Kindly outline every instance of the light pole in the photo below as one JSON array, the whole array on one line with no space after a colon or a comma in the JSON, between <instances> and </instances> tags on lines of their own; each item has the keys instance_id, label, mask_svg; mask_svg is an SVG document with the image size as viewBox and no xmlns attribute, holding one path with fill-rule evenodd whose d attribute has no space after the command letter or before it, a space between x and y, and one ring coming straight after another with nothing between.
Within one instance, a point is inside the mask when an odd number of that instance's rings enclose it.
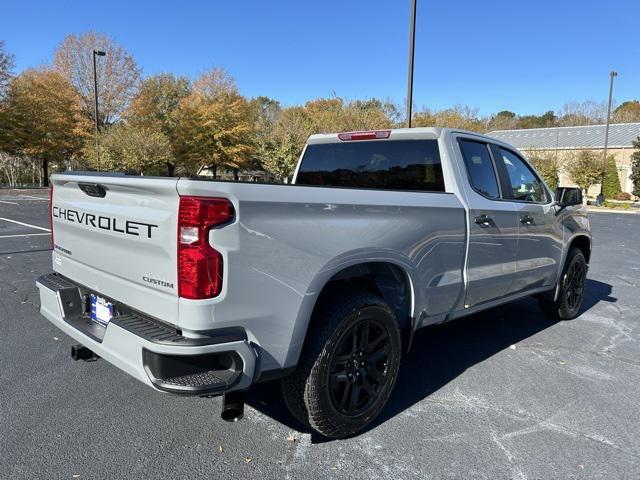
<instances>
[{"instance_id":1,"label":"light pole","mask_svg":"<svg viewBox=\"0 0 640 480\"><path fill-rule=\"evenodd\" d=\"M604 149L603 154L602 171L601 184L600 195L604 196L604 183L606 164L607 153L610 121L610 117L612 104L612 97L614 77L618 75L613 69L610 73L610 83L607 114L605 132Z\"/></svg>"},{"instance_id":2,"label":"light pole","mask_svg":"<svg viewBox=\"0 0 640 480\"><path fill-rule=\"evenodd\" d=\"M96 162L98 171L100 166L99 145L99 130L98 107L98 90L97 77L96 56L104 56L107 54L103 51L93 49L93 68L94 90L94 105L95 127L95 136L96 158Z\"/></svg>"},{"instance_id":3,"label":"light pole","mask_svg":"<svg viewBox=\"0 0 640 480\"><path fill-rule=\"evenodd\" d=\"M417 0L411 0L410 34L409 43L408 89L407 93L406 118L407 129L411 127L412 107L413 78L414 60L415 33L416 11L416 6Z\"/></svg>"}]
</instances>

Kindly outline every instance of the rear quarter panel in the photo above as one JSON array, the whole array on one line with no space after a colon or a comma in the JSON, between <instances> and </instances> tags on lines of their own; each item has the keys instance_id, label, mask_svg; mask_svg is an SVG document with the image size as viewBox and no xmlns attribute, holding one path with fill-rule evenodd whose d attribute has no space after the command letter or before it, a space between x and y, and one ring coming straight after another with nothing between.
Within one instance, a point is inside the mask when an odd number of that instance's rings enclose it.
<instances>
[{"instance_id":1,"label":"rear quarter panel","mask_svg":"<svg viewBox=\"0 0 640 480\"><path fill-rule=\"evenodd\" d=\"M195 330L243 326L261 351L262 370L288 367L296 364L316 298L328 280L343 269L356 264L374 261L390 262L401 267L408 275L412 288L412 315L431 317L446 314L456 302L462 287L462 270L465 246L465 212L457 197L451 194L308 187L291 185L268 185L179 180L178 191L181 195L197 195L228 198L233 202L236 212L235 222L211 233L210 241L223 256L225 266L223 291L220 296L209 301L180 300L180 325Z\"/></svg>"}]
</instances>

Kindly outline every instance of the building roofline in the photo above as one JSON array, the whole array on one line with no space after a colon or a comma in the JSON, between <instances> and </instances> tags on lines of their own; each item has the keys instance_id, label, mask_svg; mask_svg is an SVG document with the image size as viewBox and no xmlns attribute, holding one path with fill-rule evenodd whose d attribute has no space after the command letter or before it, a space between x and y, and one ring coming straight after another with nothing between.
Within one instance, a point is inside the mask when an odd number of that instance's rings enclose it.
<instances>
[{"instance_id":1,"label":"building roofline","mask_svg":"<svg viewBox=\"0 0 640 480\"><path fill-rule=\"evenodd\" d=\"M589 125L570 126L544 127L539 127L518 129L496 130L486 133L486 135L491 135L492 133L503 132L520 132L536 130L560 130L564 129L587 128L593 128L602 127L606 128L606 124L593 124ZM618 126L640 126L640 122L629 122L627 123L613 123L609 124L609 127Z\"/></svg>"}]
</instances>

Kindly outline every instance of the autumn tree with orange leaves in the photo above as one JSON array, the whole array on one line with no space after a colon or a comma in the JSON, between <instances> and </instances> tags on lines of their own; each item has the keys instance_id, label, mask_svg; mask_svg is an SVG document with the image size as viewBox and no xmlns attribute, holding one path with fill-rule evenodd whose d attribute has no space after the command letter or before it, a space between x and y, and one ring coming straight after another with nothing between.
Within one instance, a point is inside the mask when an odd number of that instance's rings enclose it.
<instances>
[{"instance_id":1,"label":"autumn tree with orange leaves","mask_svg":"<svg viewBox=\"0 0 640 480\"><path fill-rule=\"evenodd\" d=\"M48 168L50 162L62 163L67 160L76 157L80 152L91 125L88 119L82 112L82 100L74 88L57 72L47 69L40 70L27 70L12 80L3 104L4 117L0 130L0 137L3 150L9 153L37 158L41 163L43 182L48 185Z\"/></svg>"}]
</instances>

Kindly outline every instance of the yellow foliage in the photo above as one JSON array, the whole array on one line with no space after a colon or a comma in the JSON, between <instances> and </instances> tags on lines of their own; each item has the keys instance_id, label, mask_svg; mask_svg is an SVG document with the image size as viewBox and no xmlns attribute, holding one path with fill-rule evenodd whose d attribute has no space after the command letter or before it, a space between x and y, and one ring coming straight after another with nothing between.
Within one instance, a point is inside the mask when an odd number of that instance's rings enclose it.
<instances>
[{"instance_id":1,"label":"yellow foliage","mask_svg":"<svg viewBox=\"0 0 640 480\"><path fill-rule=\"evenodd\" d=\"M31 156L49 161L60 161L74 157L80 152L84 138L90 129L90 121L82 114L81 99L76 90L59 74L50 70L27 70L12 81L6 100L7 119L3 136L9 151Z\"/></svg>"}]
</instances>

